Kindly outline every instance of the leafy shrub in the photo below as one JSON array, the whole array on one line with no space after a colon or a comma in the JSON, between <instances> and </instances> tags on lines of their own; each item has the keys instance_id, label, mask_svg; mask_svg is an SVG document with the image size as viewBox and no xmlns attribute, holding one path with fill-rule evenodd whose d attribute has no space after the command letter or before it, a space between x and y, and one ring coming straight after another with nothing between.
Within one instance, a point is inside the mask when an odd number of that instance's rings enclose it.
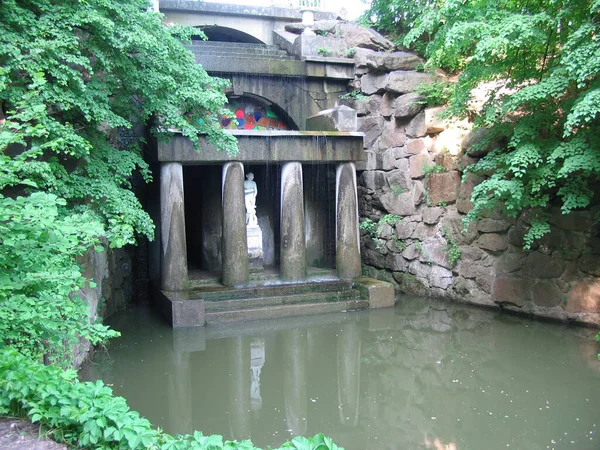
<instances>
[{"instance_id":1,"label":"leafy shrub","mask_svg":"<svg viewBox=\"0 0 600 450\"><path fill-rule=\"evenodd\" d=\"M103 251L97 240L103 229L101 223L90 213L64 215L61 209L67 202L52 194L38 192L26 197L9 198L0 196L0 342L12 346L32 359L41 360L43 356L49 362L67 367L71 366L74 347L82 337L95 345L119 334L98 323L89 324L88 304L72 292L83 287L86 281L76 259L93 246Z\"/></svg>"},{"instance_id":2,"label":"leafy shrub","mask_svg":"<svg viewBox=\"0 0 600 450\"><path fill-rule=\"evenodd\" d=\"M346 100L350 99L361 100L367 98L360 90L356 89L348 93L344 94L340 96L340 99L346 99Z\"/></svg>"},{"instance_id":3,"label":"leafy shrub","mask_svg":"<svg viewBox=\"0 0 600 450\"><path fill-rule=\"evenodd\" d=\"M12 349L2 348L0 352L0 415L27 417L34 422L38 422L57 440L78 448L108 450L140 450L144 449L169 450L259 450L249 441L225 441L218 435L205 436L198 431L192 434L172 436L152 427L149 421L130 409L124 398L113 396L112 390L100 381L95 383L78 381L74 370L62 370L53 366L46 366L33 362ZM279 449L314 450L343 450L335 445L331 439L318 434L312 438L297 437L283 444Z\"/></svg>"},{"instance_id":4,"label":"leafy shrub","mask_svg":"<svg viewBox=\"0 0 600 450\"><path fill-rule=\"evenodd\" d=\"M452 95L452 90L453 84L443 81L436 81L429 83L422 83L417 86L416 92L426 98L422 103L430 107L446 105L449 101Z\"/></svg>"},{"instance_id":5,"label":"leafy shrub","mask_svg":"<svg viewBox=\"0 0 600 450\"><path fill-rule=\"evenodd\" d=\"M327 48L322 47L317 49L317 54L324 57L329 56L329 54L332 52Z\"/></svg>"}]
</instances>

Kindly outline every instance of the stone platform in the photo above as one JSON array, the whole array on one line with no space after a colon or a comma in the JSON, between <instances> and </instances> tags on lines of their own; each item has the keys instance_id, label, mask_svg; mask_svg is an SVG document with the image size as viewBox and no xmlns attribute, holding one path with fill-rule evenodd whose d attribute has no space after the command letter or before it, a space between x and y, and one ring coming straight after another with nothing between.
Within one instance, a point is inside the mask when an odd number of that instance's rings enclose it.
<instances>
[{"instance_id":1,"label":"stone platform","mask_svg":"<svg viewBox=\"0 0 600 450\"><path fill-rule=\"evenodd\" d=\"M336 278L332 270L309 268L308 279L302 282L286 283L280 281L278 272L274 270L252 275L250 282L246 287L230 288L221 285L217 274L195 271L190 271L190 288L186 291L156 291L155 302L163 317L175 328L250 321L265 319L314 315L335 312L344 312L394 306L394 287L389 283L362 277L351 280L341 280Z\"/></svg>"}]
</instances>

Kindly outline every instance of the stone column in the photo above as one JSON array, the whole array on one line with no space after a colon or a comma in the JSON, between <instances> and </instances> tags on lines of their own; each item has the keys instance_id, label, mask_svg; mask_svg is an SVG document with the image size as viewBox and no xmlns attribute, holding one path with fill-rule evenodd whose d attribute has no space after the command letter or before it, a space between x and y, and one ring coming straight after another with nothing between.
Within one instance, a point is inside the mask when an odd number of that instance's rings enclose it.
<instances>
[{"instance_id":1,"label":"stone column","mask_svg":"<svg viewBox=\"0 0 600 450\"><path fill-rule=\"evenodd\" d=\"M231 162L223 165L222 188L223 222L222 245L222 283L227 286L237 286L249 282L249 273L247 249L247 242L245 216L244 175L244 169L241 162Z\"/></svg>"},{"instance_id":2,"label":"stone column","mask_svg":"<svg viewBox=\"0 0 600 450\"><path fill-rule=\"evenodd\" d=\"M281 174L281 231L280 262L281 278L285 280L303 280L306 276L306 249L305 234L302 165L298 162L283 163Z\"/></svg>"},{"instance_id":3,"label":"stone column","mask_svg":"<svg viewBox=\"0 0 600 450\"><path fill-rule=\"evenodd\" d=\"M161 286L163 290L175 291L187 289L188 273L184 205L183 171L181 162L162 163L160 177L161 237Z\"/></svg>"},{"instance_id":4,"label":"stone column","mask_svg":"<svg viewBox=\"0 0 600 450\"><path fill-rule=\"evenodd\" d=\"M345 162L338 165L336 173L336 265L338 277L344 279L348 279L357 277L361 275L360 241L359 237L358 214L356 171L354 163L350 162Z\"/></svg>"}]
</instances>

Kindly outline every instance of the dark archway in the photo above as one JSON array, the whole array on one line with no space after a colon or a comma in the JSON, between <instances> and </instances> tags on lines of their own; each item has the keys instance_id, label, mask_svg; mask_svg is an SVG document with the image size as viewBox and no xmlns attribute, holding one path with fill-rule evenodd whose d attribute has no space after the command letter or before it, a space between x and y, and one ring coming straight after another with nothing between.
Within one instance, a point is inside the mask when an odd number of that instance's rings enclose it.
<instances>
[{"instance_id":1,"label":"dark archway","mask_svg":"<svg viewBox=\"0 0 600 450\"><path fill-rule=\"evenodd\" d=\"M206 35L209 41L218 42L230 42L241 43L260 44L264 44L264 42L249 34L239 30L215 25L216 26L203 26L199 27ZM192 39L200 40L196 37Z\"/></svg>"}]
</instances>

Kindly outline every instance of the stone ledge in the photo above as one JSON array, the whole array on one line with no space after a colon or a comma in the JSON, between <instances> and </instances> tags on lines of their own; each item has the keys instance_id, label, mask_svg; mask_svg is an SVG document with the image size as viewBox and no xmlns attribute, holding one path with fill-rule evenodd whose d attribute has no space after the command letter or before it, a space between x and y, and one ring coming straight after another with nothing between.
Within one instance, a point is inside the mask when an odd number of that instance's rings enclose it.
<instances>
[{"instance_id":1,"label":"stone ledge","mask_svg":"<svg viewBox=\"0 0 600 450\"><path fill-rule=\"evenodd\" d=\"M362 277L354 279L355 287L359 289L361 298L369 301L369 309L376 309L380 308L393 307L395 303L395 297L394 286L390 283L373 279L371 278Z\"/></svg>"}]
</instances>

